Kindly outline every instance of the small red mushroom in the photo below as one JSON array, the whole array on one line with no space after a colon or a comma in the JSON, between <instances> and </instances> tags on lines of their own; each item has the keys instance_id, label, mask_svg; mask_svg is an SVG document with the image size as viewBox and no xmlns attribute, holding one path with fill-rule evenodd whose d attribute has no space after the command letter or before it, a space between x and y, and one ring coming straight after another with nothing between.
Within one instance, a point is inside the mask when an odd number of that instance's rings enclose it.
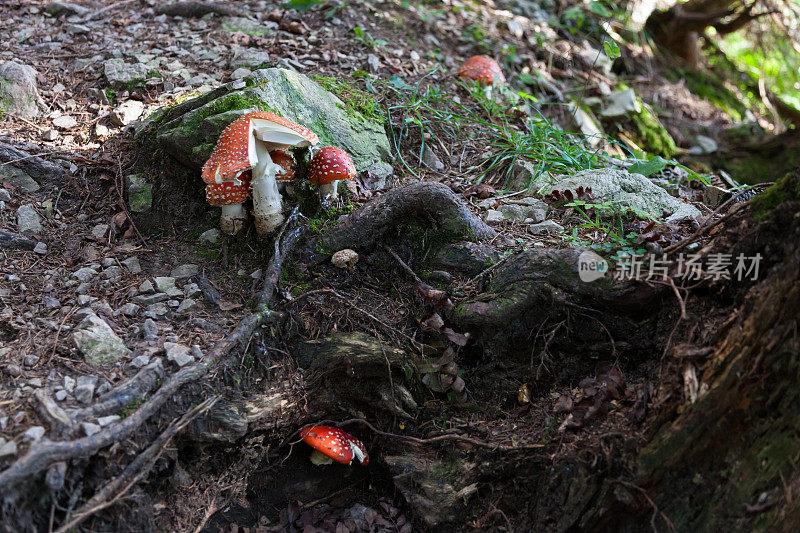
<instances>
[{"instance_id":1,"label":"small red mushroom","mask_svg":"<svg viewBox=\"0 0 800 533\"><path fill-rule=\"evenodd\" d=\"M276 173L276 182L288 182L293 180L295 175L294 161L291 155L287 152L283 150L277 150L269 152L272 162L281 167L284 171Z\"/></svg>"},{"instance_id":2,"label":"small red mushroom","mask_svg":"<svg viewBox=\"0 0 800 533\"><path fill-rule=\"evenodd\" d=\"M300 433L301 439L315 449L311 455L311 462L317 465L330 464L334 461L350 465L355 457L362 465L368 465L369 461L367 452L362 442L338 428L327 426L314 426L303 429Z\"/></svg>"},{"instance_id":3,"label":"small red mushroom","mask_svg":"<svg viewBox=\"0 0 800 533\"><path fill-rule=\"evenodd\" d=\"M357 173L354 163L348 154L341 148L329 146L322 149L313 156L309 168L309 181L313 184L319 187L320 194L324 197L337 198L337 186L339 180L352 179Z\"/></svg>"},{"instance_id":4,"label":"small red mushroom","mask_svg":"<svg viewBox=\"0 0 800 533\"><path fill-rule=\"evenodd\" d=\"M505 84L506 80L504 75L498 63L490 57L485 55L478 55L470 58L462 65L459 71L459 77L470 79L476 81L481 85L487 86L492 85L500 85Z\"/></svg>"},{"instance_id":5,"label":"small red mushroom","mask_svg":"<svg viewBox=\"0 0 800 533\"><path fill-rule=\"evenodd\" d=\"M246 220L246 214L242 205L248 199L250 186L250 171L239 173L236 178L218 183L211 182L206 185L206 199L211 206L222 206L222 213L220 219L220 226L223 232L232 235L241 230Z\"/></svg>"}]
</instances>

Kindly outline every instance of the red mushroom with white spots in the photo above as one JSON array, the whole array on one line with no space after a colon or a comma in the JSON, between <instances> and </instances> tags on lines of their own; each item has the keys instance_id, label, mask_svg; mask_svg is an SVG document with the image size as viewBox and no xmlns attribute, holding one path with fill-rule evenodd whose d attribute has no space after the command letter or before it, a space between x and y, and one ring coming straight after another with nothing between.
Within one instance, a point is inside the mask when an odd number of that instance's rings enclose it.
<instances>
[{"instance_id":1,"label":"red mushroom with white spots","mask_svg":"<svg viewBox=\"0 0 800 533\"><path fill-rule=\"evenodd\" d=\"M246 217L242 204L246 201L249 195L250 183L250 171L242 173L232 180L219 183L210 183L206 185L206 198L209 204L222 207L222 212L220 220L220 227L225 234L233 235L243 228Z\"/></svg>"},{"instance_id":2,"label":"red mushroom with white spots","mask_svg":"<svg viewBox=\"0 0 800 533\"><path fill-rule=\"evenodd\" d=\"M490 57L485 55L478 55L472 57L465 62L459 70L459 77L465 78L476 81L483 86L501 85L506 83L505 77L498 63Z\"/></svg>"},{"instance_id":3,"label":"red mushroom with white spots","mask_svg":"<svg viewBox=\"0 0 800 533\"><path fill-rule=\"evenodd\" d=\"M368 465L369 459L363 443L351 435L338 428L329 426L311 426L303 429L300 433L302 440L314 449L311 455L311 460L314 465L330 464L335 461L344 464L351 464L354 458L364 465Z\"/></svg>"},{"instance_id":4,"label":"red mushroom with white spots","mask_svg":"<svg viewBox=\"0 0 800 533\"><path fill-rule=\"evenodd\" d=\"M293 181L295 176L294 160L288 152L283 150L276 150L269 153L272 162L281 167L282 170L276 173L276 180L278 183L279 187L285 183Z\"/></svg>"},{"instance_id":5,"label":"red mushroom with white spots","mask_svg":"<svg viewBox=\"0 0 800 533\"><path fill-rule=\"evenodd\" d=\"M305 147L319 143L318 137L310 130L272 113L261 111L255 111L242 116L224 130L210 158L203 167L203 178L206 183L221 183L246 170L252 169L252 181L253 207L256 230L261 235L270 235L283 223L282 199L277 186L276 175L284 171L281 166L273 163L269 152L294 147Z\"/></svg>"},{"instance_id":6,"label":"red mushroom with white spots","mask_svg":"<svg viewBox=\"0 0 800 533\"><path fill-rule=\"evenodd\" d=\"M246 219L246 214L242 204L247 196L247 189L242 190L242 174L253 168L256 162L255 153L250 154L249 127L247 121L240 118L228 126L222 133L210 157L203 166L202 173L202 179L207 185L207 198L216 202L211 205L222 205L222 211L220 225L223 232L232 235L241 230ZM228 202L231 194L238 198L242 196L242 192L246 193L241 202L237 203ZM230 195L227 199L221 195Z\"/></svg>"},{"instance_id":7,"label":"red mushroom with white spots","mask_svg":"<svg viewBox=\"0 0 800 533\"><path fill-rule=\"evenodd\" d=\"M318 186L321 196L336 199L338 195L337 190L339 180L351 179L357 174L356 169L352 160L349 156L343 149L336 147L324 147L313 156L310 163L308 176L311 183Z\"/></svg>"}]
</instances>

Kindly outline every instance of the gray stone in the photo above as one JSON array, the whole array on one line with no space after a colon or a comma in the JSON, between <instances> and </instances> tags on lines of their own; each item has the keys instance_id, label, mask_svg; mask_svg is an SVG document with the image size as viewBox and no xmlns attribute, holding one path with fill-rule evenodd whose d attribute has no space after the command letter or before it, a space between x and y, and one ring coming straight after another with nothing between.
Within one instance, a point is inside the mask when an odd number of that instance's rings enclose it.
<instances>
[{"instance_id":1,"label":"gray stone","mask_svg":"<svg viewBox=\"0 0 800 533\"><path fill-rule=\"evenodd\" d=\"M160 303L155 303L148 306L145 315L151 318L156 318L165 316L169 311L167 305L162 302Z\"/></svg>"},{"instance_id":2,"label":"gray stone","mask_svg":"<svg viewBox=\"0 0 800 533\"><path fill-rule=\"evenodd\" d=\"M126 259L120 262L126 267L131 274L136 274L142 271L138 257L133 256Z\"/></svg>"},{"instance_id":3,"label":"gray stone","mask_svg":"<svg viewBox=\"0 0 800 533\"><path fill-rule=\"evenodd\" d=\"M256 68L264 66L270 62L270 56L267 52L253 48L240 48L235 51L230 63L231 68L239 68L243 67L248 68Z\"/></svg>"},{"instance_id":4,"label":"gray stone","mask_svg":"<svg viewBox=\"0 0 800 533\"><path fill-rule=\"evenodd\" d=\"M113 124L120 126L126 126L138 119L143 114L145 107L143 102L136 100L127 100L115 108L110 115L110 119Z\"/></svg>"},{"instance_id":5,"label":"gray stone","mask_svg":"<svg viewBox=\"0 0 800 533\"><path fill-rule=\"evenodd\" d=\"M8 441L0 446L0 458L11 456L17 455L17 444L13 441Z\"/></svg>"},{"instance_id":6,"label":"gray stone","mask_svg":"<svg viewBox=\"0 0 800 533\"><path fill-rule=\"evenodd\" d=\"M102 427L105 427L117 422L122 418L117 415L109 415L107 416L101 417L97 419L97 423Z\"/></svg>"},{"instance_id":7,"label":"gray stone","mask_svg":"<svg viewBox=\"0 0 800 533\"><path fill-rule=\"evenodd\" d=\"M713 153L718 150L718 145L716 141L708 136L698 135L694 139L694 146L690 147L689 153L695 155L705 155Z\"/></svg>"},{"instance_id":8,"label":"gray stone","mask_svg":"<svg viewBox=\"0 0 800 533\"><path fill-rule=\"evenodd\" d=\"M42 385L42 379L40 378L33 378L28 381L29 386L38 388L43 386Z\"/></svg>"},{"instance_id":9,"label":"gray stone","mask_svg":"<svg viewBox=\"0 0 800 533\"><path fill-rule=\"evenodd\" d=\"M37 71L29 66L9 61L0 65L0 110L4 113L11 113L30 120L38 115L40 106L45 107L37 89Z\"/></svg>"},{"instance_id":10,"label":"gray stone","mask_svg":"<svg viewBox=\"0 0 800 533\"><path fill-rule=\"evenodd\" d=\"M498 210L489 209L485 215L484 219L486 223L498 223L502 222L505 218L502 212Z\"/></svg>"},{"instance_id":11,"label":"gray stone","mask_svg":"<svg viewBox=\"0 0 800 533\"><path fill-rule=\"evenodd\" d=\"M190 299L186 299L182 301L178 307L176 312L179 314L183 314L188 313L196 309L198 305L197 301Z\"/></svg>"},{"instance_id":12,"label":"gray stone","mask_svg":"<svg viewBox=\"0 0 800 533\"><path fill-rule=\"evenodd\" d=\"M568 107L573 121L583 135L586 143L593 148L599 147L605 140L602 128L595 118L591 113L580 107L574 102L570 102Z\"/></svg>"},{"instance_id":13,"label":"gray stone","mask_svg":"<svg viewBox=\"0 0 800 533\"><path fill-rule=\"evenodd\" d=\"M23 442L35 442L39 440L44 436L45 432L45 428L41 426L32 426L26 430L23 434Z\"/></svg>"},{"instance_id":14,"label":"gray stone","mask_svg":"<svg viewBox=\"0 0 800 533\"><path fill-rule=\"evenodd\" d=\"M125 316L132 317L136 316L141 308L133 303L127 303L121 306L116 314L121 314Z\"/></svg>"},{"instance_id":15,"label":"gray stone","mask_svg":"<svg viewBox=\"0 0 800 533\"><path fill-rule=\"evenodd\" d=\"M212 228L204 232L200 235L198 240L202 244L214 244L218 242L221 236L221 232L216 228Z\"/></svg>"},{"instance_id":16,"label":"gray stone","mask_svg":"<svg viewBox=\"0 0 800 533\"><path fill-rule=\"evenodd\" d=\"M76 385L74 389L74 395L76 400L84 404L88 404L91 402L94 395L97 380L97 376L78 376Z\"/></svg>"},{"instance_id":17,"label":"gray stone","mask_svg":"<svg viewBox=\"0 0 800 533\"><path fill-rule=\"evenodd\" d=\"M35 208L30 204L22 204L17 210L16 216L17 218L17 228L18 232L27 237L31 237L41 232L42 230L41 219Z\"/></svg>"},{"instance_id":18,"label":"gray stone","mask_svg":"<svg viewBox=\"0 0 800 533\"><path fill-rule=\"evenodd\" d=\"M107 323L92 313L82 320L75 329L73 333L73 340L76 346L83 355L85 361L92 366L98 366L113 361L130 354L130 351Z\"/></svg>"},{"instance_id":19,"label":"gray stone","mask_svg":"<svg viewBox=\"0 0 800 533\"><path fill-rule=\"evenodd\" d=\"M534 223L541 222L546 218L548 207L544 202L534 199L530 199L536 202L536 204L502 204L497 207L497 210L500 211L505 219L515 221L524 221L527 219L532 219Z\"/></svg>"},{"instance_id":20,"label":"gray stone","mask_svg":"<svg viewBox=\"0 0 800 533\"><path fill-rule=\"evenodd\" d=\"M194 361L194 359L190 353L190 349L183 345L171 342L165 342L164 347L167 359L182 367Z\"/></svg>"},{"instance_id":21,"label":"gray stone","mask_svg":"<svg viewBox=\"0 0 800 533\"><path fill-rule=\"evenodd\" d=\"M11 195L8 191L7 189L1 188L0 189L0 201L8 202L11 201Z\"/></svg>"},{"instance_id":22,"label":"gray stone","mask_svg":"<svg viewBox=\"0 0 800 533\"><path fill-rule=\"evenodd\" d=\"M607 97L605 107L600 113L604 118L621 118L633 114L637 114L643 110L633 89L630 88L614 92Z\"/></svg>"},{"instance_id":23,"label":"gray stone","mask_svg":"<svg viewBox=\"0 0 800 533\"><path fill-rule=\"evenodd\" d=\"M109 230L110 226L107 224L96 224L91 230L91 234L97 239L104 239Z\"/></svg>"},{"instance_id":24,"label":"gray stone","mask_svg":"<svg viewBox=\"0 0 800 533\"><path fill-rule=\"evenodd\" d=\"M191 298L201 293L199 286L195 283L186 283L183 288L184 296L187 298Z\"/></svg>"},{"instance_id":25,"label":"gray stone","mask_svg":"<svg viewBox=\"0 0 800 533\"><path fill-rule=\"evenodd\" d=\"M145 306L149 306L155 304L165 301L170 297L164 293L154 293L156 294L143 295L139 295L133 298L135 301Z\"/></svg>"},{"instance_id":26,"label":"gray stone","mask_svg":"<svg viewBox=\"0 0 800 533\"><path fill-rule=\"evenodd\" d=\"M160 292L167 293L172 289L174 289L176 280L175 277L155 277L154 279L156 286Z\"/></svg>"},{"instance_id":27,"label":"gray stone","mask_svg":"<svg viewBox=\"0 0 800 533\"><path fill-rule=\"evenodd\" d=\"M120 266L112 266L103 270L102 275L105 279L108 279L112 281L120 280L122 274Z\"/></svg>"},{"instance_id":28,"label":"gray stone","mask_svg":"<svg viewBox=\"0 0 800 533\"><path fill-rule=\"evenodd\" d=\"M75 15L82 16L87 15L90 11L90 9L86 7L71 3L55 1L47 4L44 8L46 12L53 16L68 15L68 16Z\"/></svg>"},{"instance_id":29,"label":"gray stone","mask_svg":"<svg viewBox=\"0 0 800 533\"><path fill-rule=\"evenodd\" d=\"M81 426L86 436L90 436L95 434L101 431L101 427L97 424L92 423L88 422L82 422Z\"/></svg>"},{"instance_id":30,"label":"gray stone","mask_svg":"<svg viewBox=\"0 0 800 533\"><path fill-rule=\"evenodd\" d=\"M119 58L108 59L104 64L104 74L109 84L116 88L124 88L144 82L150 69L148 66L142 63L130 64L126 64L123 59Z\"/></svg>"},{"instance_id":31,"label":"gray stone","mask_svg":"<svg viewBox=\"0 0 800 533\"><path fill-rule=\"evenodd\" d=\"M252 71L247 68L241 67L234 70L231 74L231 79L236 80L244 78L252 74Z\"/></svg>"},{"instance_id":32,"label":"gray stone","mask_svg":"<svg viewBox=\"0 0 800 533\"><path fill-rule=\"evenodd\" d=\"M29 368L34 366L39 360L40 358L37 356L33 354L28 354L23 357L23 365Z\"/></svg>"},{"instance_id":33,"label":"gray stone","mask_svg":"<svg viewBox=\"0 0 800 533\"><path fill-rule=\"evenodd\" d=\"M36 192L40 187L39 183L35 180L25 171L13 165L2 165L0 168L0 183L5 182L12 186L20 188L27 192Z\"/></svg>"},{"instance_id":34,"label":"gray stone","mask_svg":"<svg viewBox=\"0 0 800 533\"><path fill-rule=\"evenodd\" d=\"M194 264L182 264L172 269L170 276L178 280L189 278L198 274L199 270L198 265Z\"/></svg>"},{"instance_id":35,"label":"gray stone","mask_svg":"<svg viewBox=\"0 0 800 533\"><path fill-rule=\"evenodd\" d=\"M52 125L61 130L67 130L77 127L78 123L76 119L68 115L62 115L52 120Z\"/></svg>"},{"instance_id":36,"label":"gray stone","mask_svg":"<svg viewBox=\"0 0 800 533\"><path fill-rule=\"evenodd\" d=\"M357 112L348 112L347 107L340 99L303 74L284 69L272 68L256 70L249 78L229 83L197 99L184 102L181 106L186 112L161 126L157 124L159 113L144 121L154 127L157 139L167 152L192 167L200 169L209 156L222 130L234 120L246 112L254 109L256 103L312 130L319 136L321 144L339 146L350 154L357 168L361 170L382 159L390 157L389 142L381 119L367 119ZM247 108L220 112L219 109L230 109L231 104L227 102L246 102ZM230 98L229 94L235 94L238 98ZM144 124L141 131L149 131Z\"/></svg>"},{"instance_id":37,"label":"gray stone","mask_svg":"<svg viewBox=\"0 0 800 533\"><path fill-rule=\"evenodd\" d=\"M133 174L126 177L128 199L129 207L132 212L141 213L149 211L152 205L152 185L145 180L143 176Z\"/></svg>"},{"instance_id":38,"label":"gray stone","mask_svg":"<svg viewBox=\"0 0 800 533\"><path fill-rule=\"evenodd\" d=\"M33 252L40 255L45 255L47 252L47 245L43 242L38 242L35 246Z\"/></svg>"},{"instance_id":39,"label":"gray stone","mask_svg":"<svg viewBox=\"0 0 800 533\"><path fill-rule=\"evenodd\" d=\"M46 141L54 141L58 139L60 134L59 133L56 129L49 129L42 134L42 139Z\"/></svg>"},{"instance_id":40,"label":"gray stone","mask_svg":"<svg viewBox=\"0 0 800 533\"><path fill-rule=\"evenodd\" d=\"M55 394L55 399L58 401L63 401L68 397L68 393L67 391L62 389L62 390L57 391Z\"/></svg>"},{"instance_id":41,"label":"gray stone","mask_svg":"<svg viewBox=\"0 0 800 533\"><path fill-rule=\"evenodd\" d=\"M389 180L394 173L394 169L391 164L382 162L376 162L366 168L366 172L369 178L372 182L368 187L372 189L381 189L386 188L389 184Z\"/></svg>"},{"instance_id":42,"label":"gray stone","mask_svg":"<svg viewBox=\"0 0 800 533\"><path fill-rule=\"evenodd\" d=\"M76 384L76 380L70 376L64 376L63 381L63 385L64 389L71 393L75 388Z\"/></svg>"},{"instance_id":43,"label":"gray stone","mask_svg":"<svg viewBox=\"0 0 800 533\"><path fill-rule=\"evenodd\" d=\"M155 340L158 336L158 327L156 323L151 319L149 318L144 321L142 329L144 336L145 340Z\"/></svg>"},{"instance_id":44,"label":"gray stone","mask_svg":"<svg viewBox=\"0 0 800 533\"><path fill-rule=\"evenodd\" d=\"M154 292L155 290L153 285L151 281L150 280L146 280L141 284L139 285L138 290L140 294L149 294Z\"/></svg>"},{"instance_id":45,"label":"gray stone","mask_svg":"<svg viewBox=\"0 0 800 533\"><path fill-rule=\"evenodd\" d=\"M545 221L530 225L528 229L529 233L536 235L552 235L561 233L564 231L564 227L554 221L550 220L545 220Z\"/></svg>"},{"instance_id":46,"label":"gray stone","mask_svg":"<svg viewBox=\"0 0 800 533\"><path fill-rule=\"evenodd\" d=\"M76 304L79 306L86 306L95 301L98 300L97 298L89 295L84 294L80 294L76 299Z\"/></svg>"},{"instance_id":47,"label":"gray stone","mask_svg":"<svg viewBox=\"0 0 800 533\"><path fill-rule=\"evenodd\" d=\"M42 300L46 308L53 308L60 307L61 305L61 301L53 297L45 296Z\"/></svg>"},{"instance_id":48,"label":"gray stone","mask_svg":"<svg viewBox=\"0 0 800 533\"><path fill-rule=\"evenodd\" d=\"M147 365L150 361L150 357L147 355L140 355L136 357L131 361L131 366L137 368L141 368Z\"/></svg>"},{"instance_id":49,"label":"gray stone","mask_svg":"<svg viewBox=\"0 0 800 533\"><path fill-rule=\"evenodd\" d=\"M88 267L84 267L72 273L72 276L80 281L85 282L90 281L93 277L97 275L97 271Z\"/></svg>"},{"instance_id":50,"label":"gray stone","mask_svg":"<svg viewBox=\"0 0 800 533\"><path fill-rule=\"evenodd\" d=\"M232 33L241 32L247 35L259 37L274 35L274 30L267 25L275 23L265 23L243 17L227 16L222 19L220 28Z\"/></svg>"},{"instance_id":51,"label":"gray stone","mask_svg":"<svg viewBox=\"0 0 800 533\"><path fill-rule=\"evenodd\" d=\"M445 168L444 165L434 151L431 149L429 144L426 144L423 152L422 161L429 169L437 171L441 171Z\"/></svg>"},{"instance_id":52,"label":"gray stone","mask_svg":"<svg viewBox=\"0 0 800 533\"><path fill-rule=\"evenodd\" d=\"M608 203L611 213L628 214L644 217L662 218L665 212L668 214L667 221L673 221L688 217L694 218L701 214L698 209L671 196L662 188L654 184L642 175L629 173L625 170L606 168L607 169L585 170L572 175L543 176L535 183L535 187L543 196L555 190L571 190L574 194L576 187L592 188L593 203Z\"/></svg>"}]
</instances>

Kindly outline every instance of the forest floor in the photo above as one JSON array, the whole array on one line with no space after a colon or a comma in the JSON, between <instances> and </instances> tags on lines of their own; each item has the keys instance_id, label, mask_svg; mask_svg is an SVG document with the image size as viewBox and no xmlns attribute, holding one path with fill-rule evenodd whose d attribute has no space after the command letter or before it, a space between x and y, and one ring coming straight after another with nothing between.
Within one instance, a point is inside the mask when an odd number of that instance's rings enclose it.
<instances>
[{"instance_id":1,"label":"forest floor","mask_svg":"<svg viewBox=\"0 0 800 533\"><path fill-rule=\"evenodd\" d=\"M260 24L224 28L220 16L178 17L157 14L158 3L126 1L106 4L78 1L86 10L46 15L46 2L1 1L0 57L34 66L47 111L32 120L3 117L0 140L60 165L64 172L30 191L4 183L11 196L0 211L0 229L15 228L17 206L31 203L41 216L40 251L3 249L0 270L0 469L8 466L51 430L36 394L47 389L65 410L82 409L165 354L167 375L203 357L251 311L272 251L246 239L198 246L198 236L217 222L204 206L199 178L194 200L169 209L193 214L142 235L124 200L124 178L136 168L175 164L155 160L132 141L134 125L115 125L110 113L129 100L142 101L146 113L231 78L243 47L264 52L263 63L336 78L370 93L399 128L394 167L398 184L418 180L445 182L481 215L480 202L506 193L505 166L483 176L499 125L467 89L456 84L455 70L469 56L486 53L500 59L514 89L537 96L543 118L574 130L560 94L599 97L624 82L652 106L678 145L678 160L692 148L695 135L718 137L734 121L722 110L688 91L684 80L668 81L672 66L651 57L647 46L627 48L621 73L600 69L585 51L600 45L565 18L539 11L530 3L422 2L351 2L332 10L286 11L275 2L237 1L242 17ZM413 417L375 419L385 433L425 439L458 434L474 469L450 467L471 482L453 485L476 504L445 521L463 528L518 530L535 505L545 464L553 477L576 466L562 458L580 456L586 468L611 470L623 485L635 468L630 462L644 435L659 387L662 402L684 384L661 379L680 314L676 301L665 299L670 309L655 329L665 337L649 343L652 353L620 359L615 348L589 355L584 365L559 371L563 337L585 317L544 324L531 337L529 351L498 359L473 346L460 351L457 360L466 395L427 391ZM344 474L327 497L297 502L266 495L261 514L252 505L260 486L243 467L278 468L269 444L213 443L203 450L182 444L181 461L171 448L144 488L131 491L102 520L122 531L153 527L181 531L210 525L234 532L261 522L264 531L291 525L299 530L407 530L437 523L409 507L384 467ZM414 280L387 252L377 252L349 272L299 256L282 275L283 310L294 318L278 342L256 341L256 355L242 357L243 373L221 369L214 379L228 386L234 380L253 387L282 382L289 389L300 387L294 354L301 339L319 339L336 332L364 331L390 343L408 344L407 338L437 347L428 357L442 358L446 346L463 347L468 330L446 337L422 327L437 307L416 292ZM688 223L654 227L648 221L626 220L616 237L570 208L553 207L549 218L566 227L565 235L532 235L524 221L496 224L495 247L507 256L513 251L608 243L608 250L645 247L647 237L665 247L691 235L697 227ZM101 317L131 350L127 360L95 368L83 362L70 336L88 307ZM400 88L417 85L451 92L484 119L452 137L419 103L438 108L448 96L430 93L416 101ZM108 86L103 63L114 56L158 63L144 85L126 88ZM93 487L106 477L104 464L139 449L159 432L154 424L86 468ZM672 164L661 176L684 176L679 193L707 215L717 206L702 206L702 184ZM126 417L138 407L135 402L113 415L83 421L79 433L88 436ZM454 298L466 299L478 293L482 282L463 276L446 283ZM62 495L35 516L41 526L72 504ZM376 458L394 437L374 435L368 445ZM413 269L422 262L400 241L395 249ZM708 331L724 319L724 310L716 309L698 327ZM289 464L308 477L304 451L294 452ZM352 209L380 194L356 188ZM422 140L433 140L428 147L440 164L422 162ZM156 513L145 519L133 510L146 502ZM89 489L72 485L63 494L90 495ZM215 457L219 465L190 464L194 460ZM421 120L403 130L407 116Z\"/></svg>"}]
</instances>

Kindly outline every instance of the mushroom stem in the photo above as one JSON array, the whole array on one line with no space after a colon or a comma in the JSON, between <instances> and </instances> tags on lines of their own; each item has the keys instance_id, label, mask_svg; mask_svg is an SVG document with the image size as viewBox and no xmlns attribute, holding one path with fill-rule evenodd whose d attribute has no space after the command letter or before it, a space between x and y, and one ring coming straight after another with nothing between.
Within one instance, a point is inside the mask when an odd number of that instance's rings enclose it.
<instances>
[{"instance_id":1,"label":"mushroom stem","mask_svg":"<svg viewBox=\"0 0 800 533\"><path fill-rule=\"evenodd\" d=\"M269 235L273 233L280 227L284 220L284 216L282 212L282 197L279 191L275 176L278 171L283 170L280 166L273 163L266 148L261 142L257 143L258 162L253 170L252 189L254 222L258 235Z\"/></svg>"},{"instance_id":2,"label":"mushroom stem","mask_svg":"<svg viewBox=\"0 0 800 533\"><path fill-rule=\"evenodd\" d=\"M333 200L338 199L338 185L341 180L338 180L325 184L319 186L319 192L322 198L329 198Z\"/></svg>"},{"instance_id":3,"label":"mushroom stem","mask_svg":"<svg viewBox=\"0 0 800 533\"><path fill-rule=\"evenodd\" d=\"M247 216L242 204L231 204L221 206L220 228L225 234L234 235L243 229Z\"/></svg>"},{"instance_id":4,"label":"mushroom stem","mask_svg":"<svg viewBox=\"0 0 800 533\"><path fill-rule=\"evenodd\" d=\"M310 459L313 465L323 465L332 464L333 460L329 457L319 451L315 449L311 452Z\"/></svg>"}]
</instances>

